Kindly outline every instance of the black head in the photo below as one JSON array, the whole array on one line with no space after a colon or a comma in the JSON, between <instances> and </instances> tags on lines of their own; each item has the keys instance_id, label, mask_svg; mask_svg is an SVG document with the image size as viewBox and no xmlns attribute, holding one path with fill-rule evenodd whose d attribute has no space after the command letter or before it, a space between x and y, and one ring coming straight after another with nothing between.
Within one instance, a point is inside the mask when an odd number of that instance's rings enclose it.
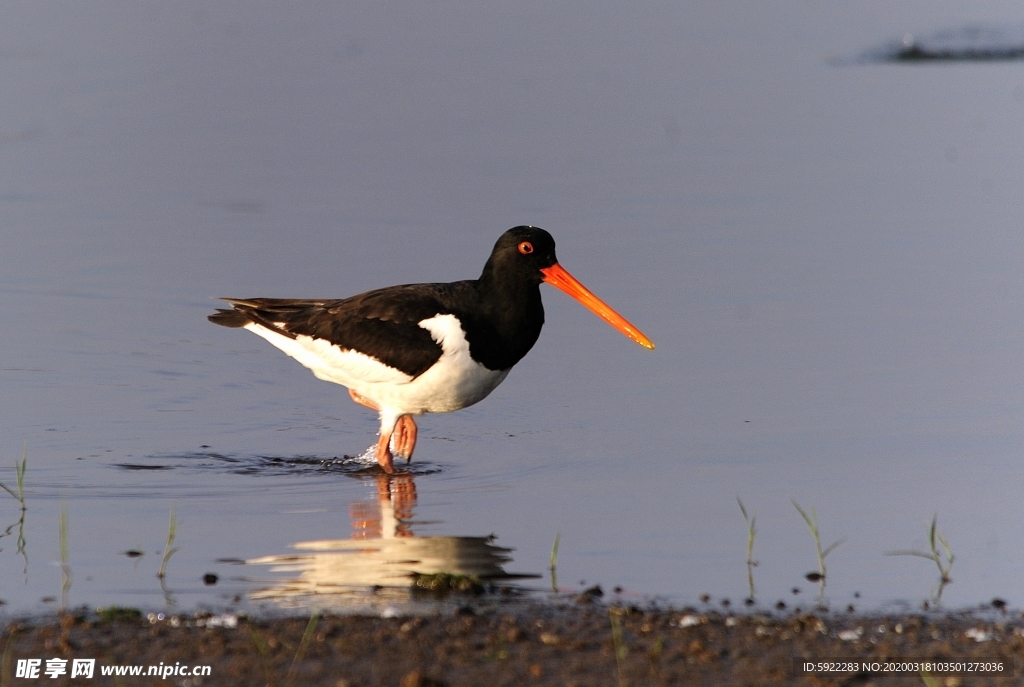
<instances>
[{"instance_id":1,"label":"black head","mask_svg":"<svg viewBox=\"0 0 1024 687\"><path fill-rule=\"evenodd\" d=\"M545 230L534 227L520 226L507 231L499 238L481 276L480 284L493 293L502 292L506 294L513 290L534 300L532 307L539 313L538 324L543 322L539 291L540 282L548 283L569 295L632 340L649 349L654 349L654 344L646 336L590 291L574 277L557 263L554 240Z\"/></svg>"},{"instance_id":2,"label":"black head","mask_svg":"<svg viewBox=\"0 0 1024 687\"><path fill-rule=\"evenodd\" d=\"M500 273L506 278L510 275L516 275L516 281L525 281L529 283L539 284L545 278L541 270L557 263L554 240L548 232L540 228L529 226L517 226L503 233L496 243L484 269L483 278L489 274Z\"/></svg>"},{"instance_id":3,"label":"black head","mask_svg":"<svg viewBox=\"0 0 1024 687\"><path fill-rule=\"evenodd\" d=\"M529 335L524 337L525 344L519 358L534 344L543 322L543 308L541 302L539 284L545 282L569 295L632 340L649 349L655 348L653 342L609 306L588 290L585 286L558 264L555 254L555 244L550 234L542 229L528 226L519 226L506 231L498 240L478 282L481 292L494 311L500 311L513 330L525 321L535 325Z\"/></svg>"}]
</instances>

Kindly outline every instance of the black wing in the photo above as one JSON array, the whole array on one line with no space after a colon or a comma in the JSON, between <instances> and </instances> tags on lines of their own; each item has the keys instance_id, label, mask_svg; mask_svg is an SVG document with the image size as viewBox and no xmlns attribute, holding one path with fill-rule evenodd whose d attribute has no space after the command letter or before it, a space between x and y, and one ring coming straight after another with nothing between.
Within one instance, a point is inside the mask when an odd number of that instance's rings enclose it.
<instances>
[{"instance_id":1,"label":"black wing","mask_svg":"<svg viewBox=\"0 0 1024 687\"><path fill-rule=\"evenodd\" d=\"M369 292L341 300L306 300L261 298L249 299L226 299L234 309L222 309L208 317L211 322L227 327L242 327L252 322L292 338L302 335L325 340L346 350L354 350L374 358L413 377L420 375L432 366L441 356L442 348L418 322L451 311L445 302L450 300L450 292L462 284L420 284L390 287Z\"/></svg>"}]
</instances>

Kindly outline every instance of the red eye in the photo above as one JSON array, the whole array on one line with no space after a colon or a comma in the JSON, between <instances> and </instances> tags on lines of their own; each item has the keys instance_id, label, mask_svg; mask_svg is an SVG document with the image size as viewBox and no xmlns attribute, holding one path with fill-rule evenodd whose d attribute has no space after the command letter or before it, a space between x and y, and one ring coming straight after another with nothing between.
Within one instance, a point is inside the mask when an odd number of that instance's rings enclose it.
<instances>
[{"instance_id":1,"label":"red eye","mask_svg":"<svg viewBox=\"0 0 1024 687\"><path fill-rule=\"evenodd\" d=\"M521 254L526 255L531 254L534 250L534 249L531 243L527 241L523 241L518 245L518 249Z\"/></svg>"}]
</instances>

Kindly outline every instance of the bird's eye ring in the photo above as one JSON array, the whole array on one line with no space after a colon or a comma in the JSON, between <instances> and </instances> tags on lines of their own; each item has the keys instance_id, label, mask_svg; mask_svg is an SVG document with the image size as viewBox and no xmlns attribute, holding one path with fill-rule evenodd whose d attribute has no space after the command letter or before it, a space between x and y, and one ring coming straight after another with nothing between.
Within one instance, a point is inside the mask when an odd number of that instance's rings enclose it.
<instances>
[{"instance_id":1,"label":"bird's eye ring","mask_svg":"<svg viewBox=\"0 0 1024 687\"><path fill-rule=\"evenodd\" d=\"M533 245L528 241L523 241L518 245L518 249L521 254L526 255L531 254L534 250Z\"/></svg>"}]
</instances>

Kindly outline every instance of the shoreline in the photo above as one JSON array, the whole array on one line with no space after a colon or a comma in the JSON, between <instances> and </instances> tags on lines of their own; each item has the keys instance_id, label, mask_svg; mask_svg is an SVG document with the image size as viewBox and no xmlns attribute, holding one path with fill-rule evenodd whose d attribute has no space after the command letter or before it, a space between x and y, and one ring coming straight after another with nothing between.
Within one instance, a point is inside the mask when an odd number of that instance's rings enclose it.
<instances>
[{"instance_id":1,"label":"shoreline","mask_svg":"<svg viewBox=\"0 0 1024 687\"><path fill-rule=\"evenodd\" d=\"M555 603L526 600L502 601L467 597L455 605L438 605L436 613L421 614L252 617L205 613L145 616L131 608L99 614L79 612L0 622L0 684L82 684L81 678L39 676L35 681L17 677L18 660L39 659L44 669L48 659L95 659L96 673L90 685L242 685L356 687L383 685L406 687L490 685L611 685L846 685L1011 685L1024 676L1024 617L1018 612L994 611L929 612L875 615L828 611L782 613L637 607L584 599ZM103 666L154 666L179 672L168 677L100 675ZM208 666L209 677L183 673L189 667ZM955 663L953 672L943 672L935 660ZM804 663L812 664L816 671L802 672Z\"/></svg>"}]
</instances>

